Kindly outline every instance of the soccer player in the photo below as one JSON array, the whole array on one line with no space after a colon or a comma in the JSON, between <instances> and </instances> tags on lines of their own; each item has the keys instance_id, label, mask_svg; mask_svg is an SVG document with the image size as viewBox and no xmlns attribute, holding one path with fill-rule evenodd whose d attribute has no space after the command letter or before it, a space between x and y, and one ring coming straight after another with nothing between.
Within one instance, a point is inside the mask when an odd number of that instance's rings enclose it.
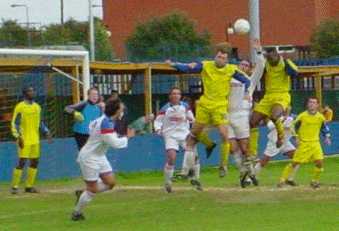
<instances>
[{"instance_id":1,"label":"soccer player","mask_svg":"<svg viewBox=\"0 0 339 231\"><path fill-rule=\"evenodd\" d=\"M30 161L29 167L27 170L27 178L25 184L25 192L32 193L40 193L37 189L33 187L36 177L40 153L40 138L39 131L51 142L52 138L48 129L42 121L42 112L41 108L34 100L35 95L32 87L29 86L24 88L22 92L23 96L23 100L15 106L12 122L12 134L17 139L18 145L18 149L19 161L14 169L13 174L11 193L16 195L18 192L18 186L21 179L23 168L28 158Z\"/></svg>"},{"instance_id":2,"label":"soccer player","mask_svg":"<svg viewBox=\"0 0 339 231\"><path fill-rule=\"evenodd\" d=\"M176 156L180 146L184 149L186 149L186 138L189 133L189 121L194 122L194 117L189 105L187 103L180 101L181 97L181 91L178 87L174 87L170 89L169 96L170 102L163 106L160 111L159 111L154 123L154 128L156 132L159 136L163 136L165 141L165 146L167 157L167 161L164 168L165 178L165 189L167 193L172 193L172 180L174 171L174 167ZM199 175L200 174L196 174L193 180L197 187L197 189L202 190L199 181L198 183ZM194 166L195 171L198 173L200 170L200 165L197 159ZM183 171L188 173L188 169L185 169L187 164L183 163Z\"/></svg>"},{"instance_id":3,"label":"soccer player","mask_svg":"<svg viewBox=\"0 0 339 231\"><path fill-rule=\"evenodd\" d=\"M228 97L229 102L228 109L228 136L230 144L230 152L233 156L236 164L241 173L240 180L241 187L246 187L246 175L249 175L254 185L258 185L258 181L252 172L253 168L251 161L244 162L242 157L249 157L248 143L250 130L249 125L249 118L252 107L252 103L244 99L245 85L239 81L233 78L231 81L230 93ZM255 71L251 74L251 62L247 60L243 60L238 64L239 69L249 76L251 76L251 85L249 90L251 95L252 95L256 85L257 85L264 71L264 60L259 39L255 39L252 44L254 49L256 50L256 64ZM219 176L224 177L227 170L228 156L226 157L222 156L221 161L221 165L219 169ZM244 163L247 167L243 166Z\"/></svg>"},{"instance_id":4,"label":"soccer player","mask_svg":"<svg viewBox=\"0 0 339 231\"><path fill-rule=\"evenodd\" d=\"M71 219L77 221L86 220L82 213L84 209L92 200L96 192L99 193L112 189L115 185L115 178L110 164L107 159L106 154L108 147L112 147L116 149L121 148L125 148L128 144L128 140L134 137L135 133L134 129L128 129L126 136L119 138L114 129L115 121L121 117L123 112L122 103L119 99L109 100L106 102L105 113L94 121L92 121L89 127L90 131L90 135L88 140L81 150L77 160L80 166L83 177L86 183L86 190L76 190L77 202L75 210L72 214Z\"/></svg>"},{"instance_id":5,"label":"soccer player","mask_svg":"<svg viewBox=\"0 0 339 231\"><path fill-rule=\"evenodd\" d=\"M92 87L87 91L88 97L88 101L82 101L73 105L66 106L63 112L68 115L73 115L76 121L73 129L74 133L74 137L76 141L78 149L79 150L84 146L89 136L89 124L94 120L99 117L102 113L101 107L97 105L99 99L99 95L97 87Z\"/></svg>"},{"instance_id":6,"label":"soccer player","mask_svg":"<svg viewBox=\"0 0 339 231\"><path fill-rule=\"evenodd\" d=\"M203 134L202 131L206 125L210 124L218 128L221 138L221 151L222 155L227 155L229 151L229 147L227 129L227 108L228 102L227 98L230 89L231 79L234 78L245 84L245 98L251 101L251 97L247 90L250 85L249 79L239 71L237 65L227 64L228 57L230 52L230 48L228 44L220 44L217 48L214 61L205 61L196 63L184 64L174 63L169 60L165 63L174 67L183 73L200 73L204 88L204 94L200 97L196 112L196 119L192 126L192 130L187 139L187 147L185 153L185 160L189 168L193 170L197 154L195 148L197 142L202 140L201 134Z\"/></svg>"},{"instance_id":7,"label":"soccer player","mask_svg":"<svg viewBox=\"0 0 339 231\"><path fill-rule=\"evenodd\" d=\"M279 148L276 147L276 142L277 136L275 127L272 121L268 122L267 126L271 132L267 136L268 140L266 148L263 156L260 160L256 165L254 169L255 175L258 175L264 167L271 159L273 157L280 153L287 156L292 159L294 154L295 149L294 145L289 141L292 136L291 129L292 122L293 124L294 119L291 115L292 106L289 106L283 113L281 119L283 124L285 139L283 145ZM293 186L299 186L294 181L294 177L300 165L297 165L290 176L286 181L287 184Z\"/></svg>"},{"instance_id":8,"label":"soccer player","mask_svg":"<svg viewBox=\"0 0 339 231\"><path fill-rule=\"evenodd\" d=\"M313 176L309 185L313 188L317 188L321 185L317 182L320 175L323 170L323 153L319 139L320 130L325 137L325 142L327 145L331 145L329 129L326 125L324 116L317 111L319 104L318 99L312 97L308 99L307 107L307 111L301 113L292 124L291 129L292 135L296 137L296 142L297 148L295 152L291 163L286 166L278 183L277 184L278 187L283 187L289 177L293 171L295 167L301 163L311 162L315 162L315 167L313 171ZM295 127L299 126L298 132L296 134Z\"/></svg>"},{"instance_id":9,"label":"soccer player","mask_svg":"<svg viewBox=\"0 0 339 231\"><path fill-rule=\"evenodd\" d=\"M289 93L291 84L290 77L294 77L298 75L298 71L296 66L290 59L283 59L278 53L275 47L266 50L265 70L263 76L265 79L265 94L263 98L255 108L250 121L250 143L251 155L257 156L257 148L259 135L258 126L260 121L269 117L276 127L277 133L277 147L279 148L283 144L284 138L284 132L281 119L282 112L289 106L291 97Z\"/></svg>"}]
</instances>

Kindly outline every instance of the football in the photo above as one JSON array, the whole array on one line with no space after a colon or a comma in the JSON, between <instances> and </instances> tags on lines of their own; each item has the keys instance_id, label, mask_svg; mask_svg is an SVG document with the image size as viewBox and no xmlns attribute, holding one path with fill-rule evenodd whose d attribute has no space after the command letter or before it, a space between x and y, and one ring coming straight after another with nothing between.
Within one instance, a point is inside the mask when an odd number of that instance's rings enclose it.
<instances>
[{"instance_id":1,"label":"football","mask_svg":"<svg viewBox=\"0 0 339 231\"><path fill-rule=\"evenodd\" d=\"M248 21L244 19L238 19L234 24L234 29L236 33L241 34L245 34L249 32L250 30L250 25Z\"/></svg>"}]
</instances>

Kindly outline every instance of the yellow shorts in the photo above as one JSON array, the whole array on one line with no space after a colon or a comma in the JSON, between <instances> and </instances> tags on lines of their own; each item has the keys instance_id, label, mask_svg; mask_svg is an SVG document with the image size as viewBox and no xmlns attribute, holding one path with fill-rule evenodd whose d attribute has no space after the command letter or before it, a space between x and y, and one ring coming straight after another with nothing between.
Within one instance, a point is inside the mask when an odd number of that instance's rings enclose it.
<instances>
[{"instance_id":1,"label":"yellow shorts","mask_svg":"<svg viewBox=\"0 0 339 231\"><path fill-rule=\"evenodd\" d=\"M30 145L25 145L23 149L19 148L19 158L25 158L32 159L39 158L40 154L40 144L34 144Z\"/></svg>"},{"instance_id":2,"label":"yellow shorts","mask_svg":"<svg viewBox=\"0 0 339 231\"><path fill-rule=\"evenodd\" d=\"M320 142L319 141L303 142L301 141L294 154L293 161L295 162L302 163L313 162L317 160L321 160L324 159L323 154L323 153Z\"/></svg>"},{"instance_id":3,"label":"yellow shorts","mask_svg":"<svg viewBox=\"0 0 339 231\"><path fill-rule=\"evenodd\" d=\"M282 106L284 110L289 106L291 101L291 97L289 93L276 93L274 94L265 94L264 97L258 104L255 108L254 110L259 112L268 116L270 116L271 112L272 109L274 105L278 104Z\"/></svg>"},{"instance_id":4,"label":"yellow shorts","mask_svg":"<svg viewBox=\"0 0 339 231\"><path fill-rule=\"evenodd\" d=\"M223 102L208 103L204 102L199 102L199 103L196 110L196 122L200 123L205 125L210 124L214 126L218 126L220 124L226 123L228 122L227 117L227 108L228 102L223 101Z\"/></svg>"}]
</instances>

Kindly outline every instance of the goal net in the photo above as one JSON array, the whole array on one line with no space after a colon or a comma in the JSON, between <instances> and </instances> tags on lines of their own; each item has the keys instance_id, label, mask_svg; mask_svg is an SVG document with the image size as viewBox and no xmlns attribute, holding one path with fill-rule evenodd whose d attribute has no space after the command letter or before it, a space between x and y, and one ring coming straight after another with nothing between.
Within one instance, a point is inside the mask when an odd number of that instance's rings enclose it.
<instances>
[{"instance_id":1,"label":"goal net","mask_svg":"<svg viewBox=\"0 0 339 231\"><path fill-rule=\"evenodd\" d=\"M29 86L33 87L35 94L35 100L42 108L44 122L50 130L54 138L69 137L72 133L72 120L61 112L66 105L72 104L87 97L85 93L89 87L89 60L87 51L42 50L14 49L0 49L0 141L7 141L11 140L11 121L15 105L22 100L22 90L25 86Z\"/></svg>"}]
</instances>

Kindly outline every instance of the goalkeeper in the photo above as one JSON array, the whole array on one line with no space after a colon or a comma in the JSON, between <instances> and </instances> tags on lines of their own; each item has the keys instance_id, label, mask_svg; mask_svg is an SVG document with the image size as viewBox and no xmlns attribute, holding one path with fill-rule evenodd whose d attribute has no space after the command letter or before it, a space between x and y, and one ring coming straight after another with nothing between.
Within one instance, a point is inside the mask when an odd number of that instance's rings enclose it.
<instances>
[{"instance_id":1,"label":"goalkeeper","mask_svg":"<svg viewBox=\"0 0 339 231\"><path fill-rule=\"evenodd\" d=\"M92 87L87 91L88 97L88 101L82 101L73 105L66 106L63 112L68 115L73 115L76 121L73 128L74 134L75 139L79 150L85 145L89 136L89 126L90 122L91 122L97 118L102 114L102 110L98 104L99 99L99 95L97 87Z\"/></svg>"}]
</instances>

